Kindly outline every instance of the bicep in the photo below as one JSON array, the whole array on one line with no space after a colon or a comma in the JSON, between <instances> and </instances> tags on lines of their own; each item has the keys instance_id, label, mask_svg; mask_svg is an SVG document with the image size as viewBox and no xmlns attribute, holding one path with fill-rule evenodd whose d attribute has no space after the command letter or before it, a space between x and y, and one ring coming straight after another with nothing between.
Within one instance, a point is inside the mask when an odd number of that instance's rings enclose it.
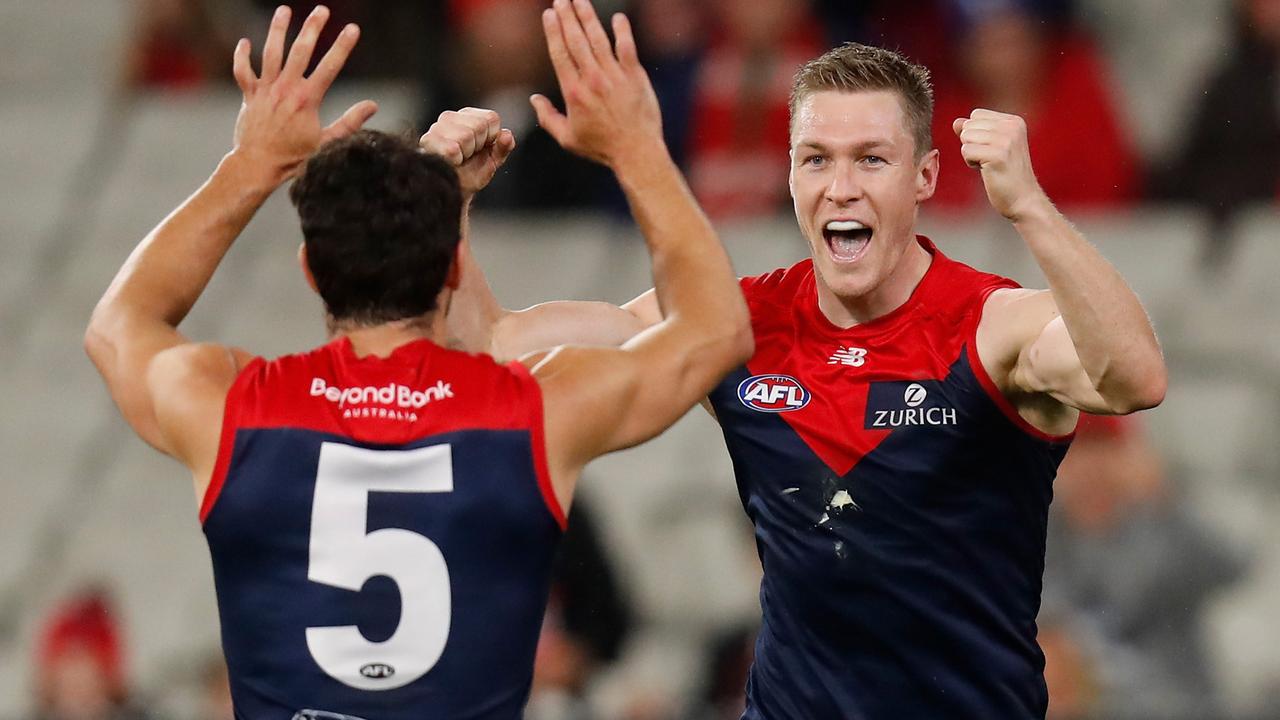
<instances>
[{"instance_id":1,"label":"bicep","mask_svg":"<svg viewBox=\"0 0 1280 720\"><path fill-rule=\"evenodd\" d=\"M524 310L506 313L496 324L489 352L499 363L563 345L579 345L617 347L626 342L652 324L625 308L602 302L578 301L556 301L533 306Z\"/></svg>"},{"instance_id":2,"label":"bicep","mask_svg":"<svg viewBox=\"0 0 1280 720\"><path fill-rule=\"evenodd\" d=\"M576 469L595 457L643 443L666 430L706 396L719 378L707 371L696 350L690 349L690 341L653 329L632 340L625 348L589 347L563 347L547 355L532 369L544 391L549 451L561 459L556 465L567 470Z\"/></svg>"},{"instance_id":3,"label":"bicep","mask_svg":"<svg viewBox=\"0 0 1280 720\"><path fill-rule=\"evenodd\" d=\"M1051 293L1046 290L1013 290L993 295L985 311L979 334L979 347L986 350L982 355L996 358L987 369L994 380L1014 396L1049 398L1062 405L1088 412L1105 413L1110 411L1085 370Z\"/></svg>"},{"instance_id":4,"label":"bicep","mask_svg":"<svg viewBox=\"0 0 1280 720\"><path fill-rule=\"evenodd\" d=\"M1099 413L1111 413L1110 409L1085 371L1063 319L1059 316L1047 322L1037 337L1021 352L1013 374L1013 381L1018 388L1027 392L1046 394L1063 404L1086 412Z\"/></svg>"}]
</instances>

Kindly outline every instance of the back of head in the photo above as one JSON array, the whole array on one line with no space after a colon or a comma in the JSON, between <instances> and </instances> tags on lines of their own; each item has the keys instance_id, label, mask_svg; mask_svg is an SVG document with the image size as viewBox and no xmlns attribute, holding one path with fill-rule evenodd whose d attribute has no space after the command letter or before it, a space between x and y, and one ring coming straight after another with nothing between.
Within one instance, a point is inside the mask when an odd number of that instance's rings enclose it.
<instances>
[{"instance_id":1,"label":"back of head","mask_svg":"<svg viewBox=\"0 0 1280 720\"><path fill-rule=\"evenodd\" d=\"M460 239L461 193L455 170L444 160L422 151L412 139L364 129L348 137L326 144L309 160L289 192L300 217L310 271L331 318L336 323L371 325L418 317L435 310Z\"/></svg>"},{"instance_id":2,"label":"back of head","mask_svg":"<svg viewBox=\"0 0 1280 720\"><path fill-rule=\"evenodd\" d=\"M899 53L882 48L852 42L841 45L806 63L795 75L790 103L792 122L800 104L811 94L824 91L851 92L891 91L899 94L909 131L915 142L915 157L921 157L932 148L931 129L934 97L928 69L913 63Z\"/></svg>"}]
</instances>

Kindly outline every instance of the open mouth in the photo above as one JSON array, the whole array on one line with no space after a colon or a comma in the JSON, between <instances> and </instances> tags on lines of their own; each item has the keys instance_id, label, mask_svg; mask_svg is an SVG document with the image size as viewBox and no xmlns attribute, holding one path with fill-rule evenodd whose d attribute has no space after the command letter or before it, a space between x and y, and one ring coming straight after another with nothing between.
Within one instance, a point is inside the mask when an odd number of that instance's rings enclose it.
<instances>
[{"instance_id":1,"label":"open mouth","mask_svg":"<svg viewBox=\"0 0 1280 720\"><path fill-rule=\"evenodd\" d=\"M861 257L869 246L873 233L872 229L857 221L849 220L842 221L830 221L823 227L823 235L833 258L840 262L850 262L855 261Z\"/></svg>"}]
</instances>

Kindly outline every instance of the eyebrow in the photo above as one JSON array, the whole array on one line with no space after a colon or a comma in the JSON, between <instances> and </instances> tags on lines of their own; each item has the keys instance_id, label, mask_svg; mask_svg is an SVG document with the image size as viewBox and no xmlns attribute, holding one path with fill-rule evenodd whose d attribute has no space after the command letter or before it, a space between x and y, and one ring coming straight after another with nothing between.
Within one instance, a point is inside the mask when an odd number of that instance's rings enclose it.
<instances>
[{"instance_id":1,"label":"eyebrow","mask_svg":"<svg viewBox=\"0 0 1280 720\"><path fill-rule=\"evenodd\" d=\"M885 148L892 148L893 144L890 140L882 138L878 138L861 142L852 147L852 151L856 154L867 152L873 150ZM829 146L817 140L806 140L796 144L796 149L807 148L825 152L830 152Z\"/></svg>"}]
</instances>

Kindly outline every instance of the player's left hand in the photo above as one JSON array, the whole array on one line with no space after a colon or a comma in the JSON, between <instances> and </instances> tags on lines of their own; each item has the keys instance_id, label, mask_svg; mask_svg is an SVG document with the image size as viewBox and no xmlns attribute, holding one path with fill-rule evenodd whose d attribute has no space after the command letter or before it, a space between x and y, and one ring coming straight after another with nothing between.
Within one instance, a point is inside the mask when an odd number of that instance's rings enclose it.
<instances>
[{"instance_id":1,"label":"player's left hand","mask_svg":"<svg viewBox=\"0 0 1280 720\"><path fill-rule=\"evenodd\" d=\"M232 72L244 96L235 129L233 153L246 157L277 175L280 182L297 173L303 164L323 143L349 135L360 129L378 108L370 99L357 103L329 126L320 125L319 107L327 91L341 70L359 37L359 28L351 23L344 28L308 78L304 74L311 61L317 40L330 15L328 9L322 5L316 7L305 21L286 58L284 48L291 13L288 7L280 6L274 14L263 50L261 74L255 75L251 66L249 41L243 38L236 46Z\"/></svg>"},{"instance_id":2,"label":"player's left hand","mask_svg":"<svg viewBox=\"0 0 1280 720\"><path fill-rule=\"evenodd\" d=\"M989 201L995 210L1008 219L1016 220L1037 203L1048 201L1036 178L1031 163L1025 120L1019 116L982 109L975 109L968 118L958 118L953 123L953 129L962 142L962 155L967 164L980 171Z\"/></svg>"}]
</instances>

